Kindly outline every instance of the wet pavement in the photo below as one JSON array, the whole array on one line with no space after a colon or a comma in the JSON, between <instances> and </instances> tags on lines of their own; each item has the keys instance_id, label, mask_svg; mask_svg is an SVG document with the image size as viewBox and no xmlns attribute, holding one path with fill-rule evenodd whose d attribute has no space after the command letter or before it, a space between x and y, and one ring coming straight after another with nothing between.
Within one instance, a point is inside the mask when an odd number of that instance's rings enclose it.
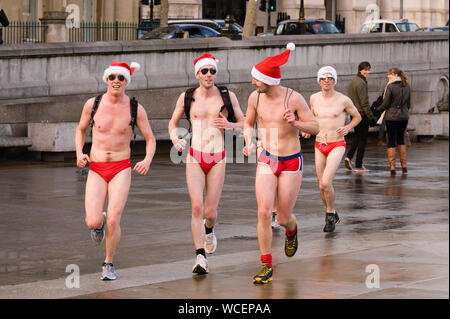
<instances>
[{"instance_id":1,"label":"wet pavement","mask_svg":"<svg viewBox=\"0 0 450 319\"><path fill-rule=\"evenodd\" d=\"M105 245L95 246L84 223L84 190L86 177L72 163L0 162L0 298L233 298L242 299L277 298L288 299L323 298L449 298L449 140L436 140L432 143L414 143L408 150L409 175L390 177L384 148L372 145L366 150L365 165L371 170L364 174L347 171L342 163L335 177L336 207L341 219L334 233L322 233L325 211L318 189L314 166L313 148L304 149L304 179L294 212L299 222L299 250L293 258L286 258L283 251L284 235L281 229L275 229L273 245L274 279L269 285L255 286L251 280L259 268L259 254L256 233L256 202L254 192L255 164L229 164L219 210L218 225L214 228L219 241L217 251L208 257L211 274L193 277L194 250L190 228L190 202L186 187L184 166L171 163L167 156L157 155L146 177L134 174L128 201L122 220L122 238L114 259L118 280L111 282L99 280ZM78 269L80 275L78 288L75 276Z\"/></svg>"}]
</instances>

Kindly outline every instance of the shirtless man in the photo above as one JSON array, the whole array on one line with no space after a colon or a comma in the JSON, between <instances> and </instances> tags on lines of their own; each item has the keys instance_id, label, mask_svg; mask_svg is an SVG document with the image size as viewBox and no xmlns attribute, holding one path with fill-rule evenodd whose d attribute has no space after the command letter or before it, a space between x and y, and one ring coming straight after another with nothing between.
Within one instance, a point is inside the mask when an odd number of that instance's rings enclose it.
<instances>
[{"instance_id":1,"label":"shirtless man","mask_svg":"<svg viewBox=\"0 0 450 319\"><path fill-rule=\"evenodd\" d=\"M89 162L90 169L88 174L85 193L86 224L91 231L91 238L99 245L106 236L106 256L102 268L101 280L113 280L117 278L112 261L121 236L120 222L122 213L126 203L131 182L130 141L133 134L131 124L130 99L125 93L125 87L130 83L133 72L139 69L139 64L133 62L130 67L125 63L114 61L104 72L103 79L107 86L107 92L102 96L93 120L92 135L92 145L90 155L84 154L83 149L85 142L85 132L89 125L95 101L95 98L89 99L84 106L79 124L76 130L75 142L78 167L83 168ZM156 147L156 142L149 123L145 109L139 104L137 110L136 124L146 141L146 157L134 166L133 170L142 175L147 175ZM107 195L108 203L107 211L102 213Z\"/></svg>"},{"instance_id":2,"label":"shirtless man","mask_svg":"<svg viewBox=\"0 0 450 319\"><path fill-rule=\"evenodd\" d=\"M265 284L271 281L273 273L272 260L272 230L271 226L272 212L276 195L277 197L277 216L279 224L285 228L286 233L284 249L286 256L291 257L296 253L298 245L297 233L298 225L293 212L302 181L303 162L299 138L299 130L313 134L318 134L319 126L302 95L290 89L280 85L281 76L280 65L286 64L290 53L295 47L294 43L289 43L286 50L278 55L269 57L254 66L251 73L253 77L252 83L256 88L249 97L244 127L245 146L242 153L247 156L254 151L256 147L252 141L253 129L256 120L258 124L258 136L262 149L258 157L255 185L256 198L258 207L258 217L257 232L262 265L259 271L253 278L254 284Z\"/></svg>"},{"instance_id":3,"label":"shirtless man","mask_svg":"<svg viewBox=\"0 0 450 319\"><path fill-rule=\"evenodd\" d=\"M192 207L191 228L196 254L196 261L193 268L193 273L200 274L206 274L209 270L206 253L213 253L217 247L217 240L213 230L217 217L217 209L224 182L225 170L224 129L242 129L244 117L235 94L228 90L231 104L229 110L225 107L226 103L222 98L221 91L214 85L217 74L217 61L214 56L206 53L194 61L195 76L199 82L199 87L193 91L190 106L185 105L185 97L189 90L181 94L178 99L171 119L168 126L169 133L174 146L180 153L185 148L187 143L178 130L178 123L187 109L190 109L187 113L191 122L192 132L191 145L186 160L186 179ZM206 195L204 200L203 193L206 187ZM231 123L233 116L236 121Z\"/></svg>"},{"instance_id":4,"label":"shirtless man","mask_svg":"<svg viewBox=\"0 0 450 319\"><path fill-rule=\"evenodd\" d=\"M321 197L326 207L326 211L324 232L333 232L335 228L335 224L339 222L339 218L334 205L335 195L332 183L334 177L345 151L346 146L345 137L350 129L354 128L361 120L361 116L349 97L346 96L334 90L337 80L337 73L334 67L328 66L324 66L318 72L317 80L323 91L313 94L310 98L311 109L319 124L320 130L315 142L315 163ZM352 118L351 122L345 125L346 113L350 114ZM301 135L307 139L311 136L305 132Z\"/></svg>"}]
</instances>

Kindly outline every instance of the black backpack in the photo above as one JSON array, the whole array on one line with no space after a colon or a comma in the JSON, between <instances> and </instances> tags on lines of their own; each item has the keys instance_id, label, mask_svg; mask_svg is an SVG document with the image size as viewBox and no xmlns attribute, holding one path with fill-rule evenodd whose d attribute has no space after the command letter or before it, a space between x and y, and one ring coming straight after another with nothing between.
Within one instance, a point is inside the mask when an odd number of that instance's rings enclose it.
<instances>
[{"instance_id":1,"label":"black backpack","mask_svg":"<svg viewBox=\"0 0 450 319\"><path fill-rule=\"evenodd\" d=\"M136 124L137 118L138 101L133 97L130 101L130 107L131 119L130 124L132 128L132 131L134 135L133 141L135 141L136 135L135 131L134 129ZM94 122L94 117L97 111L100 102L102 98L103 94L96 96L91 114L90 124L91 128L91 136L92 134L92 130Z\"/></svg>"},{"instance_id":2,"label":"black backpack","mask_svg":"<svg viewBox=\"0 0 450 319\"><path fill-rule=\"evenodd\" d=\"M224 86L216 86L219 88L224 105L221 109L220 112L225 108L227 109L228 113L227 120L230 122L236 122L236 120L235 116L230 97L228 88ZM185 92L184 103L184 107L185 115L188 120L190 125L190 109L192 101L194 101L193 95L194 91L199 87L194 87L196 88L190 88Z\"/></svg>"}]
</instances>

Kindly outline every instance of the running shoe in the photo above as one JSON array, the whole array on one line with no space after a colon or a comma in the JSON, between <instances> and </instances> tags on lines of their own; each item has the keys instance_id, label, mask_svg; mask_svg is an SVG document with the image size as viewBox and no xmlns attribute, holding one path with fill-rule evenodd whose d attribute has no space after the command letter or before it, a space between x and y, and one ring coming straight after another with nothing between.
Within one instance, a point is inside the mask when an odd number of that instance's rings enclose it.
<instances>
[{"instance_id":1,"label":"running shoe","mask_svg":"<svg viewBox=\"0 0 450 319\"><path fill-rule=\"evenodd\" d=\"M208 263L206 257L201 254L198 254L197 257L196 262L193 268L192 272L195 273L199 274L200 275L209 273L208 272Z\"/></svg>"},{"instance_id":2,"label":"running shoe","mask_svg":"<svg viewBox=\"0 0 450 319\"><path fill-rule=\"evenodd\" d=\"M256 284L266 284L271 281L272 281L273 271L273 269L266 264L263 264L260 269L258 273L253 278L253 283Z\"/></svg>"},{"instance_id":3,"label":"running shoe","mask_svg":"<svg viewBox=\"0 0 450 319\"><path fill-rule=\"evenodd\" d=\"M274 212L272 214L272 220L271 225L272 229L274 229L280 227L280 226L277 220L277 214L278 213Z\"/></svg>"},{"instance_id":4,"label":"running shoe","mask_svg":"<svg viewBox=\"0 0 450 319\"><path fill-rule=\"evenodd\" d=\"M106 212L104 212L102 213L103 217L103 223L101 228L99 229L95 229L91 230L91 238L97 245L101 244L105 237L105 233L106 217Z\"/></svg>"},{"instance_id":5,"label":"running shoe","mask_svg":"<svg viewBox=\"0 0 450 319\"><path fill-rule=\"evenodd\" d=\"M352 163L350 159L351 158L345 157L344 162L345 162L345 166L348 170L352 170Z\"/></svg>"},{"instance_id":6,"label":"running shoe","mask_svg":"<svg viewBox=\"0 0 450 319\"><path fill-rule=\"evenodd\" d=\"M206 253L210 254L214 253L217 247L217 239L214 232L214 228L211 233L207 234L205 234L205 239L204 248Z\"/></svg>"},{"instance_id":7,"label":"running shoe","mask_svg":"<svg viewBox=\"0 0 450 319\"><path fill-rule=\"evenodd\" d=\"M293 257L295 254L297 250L298 246L298 235L297 237L298 231L298 224L296 221L296 231L294 236L290 238L286 235L285 238L285 246L284 244L285 255L288 257Z\"/></svg>"},{"instance_id":8,"label":"running shoe","mask_svg":"<svg viewBox=\"0 0 450 319\"><path fill-rule=\"evenodd\" d=\"M103 263L102 270L102 274L101 279L105 281L108 281L117 279L117 277L115 273L115 269L112 263Z\"/></svg>"},{"instance_id":9,"label":"running shoe","mask_svg":"<svg viewBox=\"0 0 450 319\"><path fill-rule=\"evenodd\" d=\"M323 230L325 232L332 232L335 230L335 226L340 220L338 215L336 211L333 215L333 213L326 213L325 221L326 223Z\"/></svg>"},{"instance_id":10,"label":"running shoe","mask_svg":"<svg viewBox=\"0 0 450 319\"><path fill-rule=\"evenodd\" d=\"M355 172L366 172L371 171L363 166L360 168L355 168L355 170L354 168Z\"/></svg>"}]
</instances>

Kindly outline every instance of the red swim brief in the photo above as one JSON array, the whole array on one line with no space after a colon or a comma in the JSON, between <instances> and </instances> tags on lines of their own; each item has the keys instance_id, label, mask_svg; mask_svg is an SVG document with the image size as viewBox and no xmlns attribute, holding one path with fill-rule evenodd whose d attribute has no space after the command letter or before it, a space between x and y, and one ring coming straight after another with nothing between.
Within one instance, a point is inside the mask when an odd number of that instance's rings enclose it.
<instances>
[{"instance_id":1,"label":"red swim brief","mask_svg":"<svg viewBox=\"0 0 450 319\"><path fill-rule=\"evenodd\" d=\"M113 162L90 162L90 170L91 170L97 173L108 183L120 172L125 169L131 167L131 162L129 158L125 160Z\"/></svg>"},{"instance_id":2,"label":"red swim brief","mask_svg":"<svg viewBox=\"0 0 450 319\"><path fill-rule=\"evenodd\" d=\"M226 153L225 150L219 153L207 153L196 150L195 150L191 147L190 146L189 153L199 164L206 176L213 166L222 160L226 157Z\"/></svg>"},{"instance_id":3,"label":"red swim brief","mask_svg":"<svg viewBox=\"0 0 450 319\"><path fill-rule=\"evenodd\" d=\"M287 156L276 156L271 154L267 151L263 149L258 158L258 164L265 164L270 166L274 174L274 175L278 176L282 173L294 173L302 171L303 167L303 158L301 152L293 155Z\"/></svg>"},{"instance_id":4,"label":"red swim brief","mask_svg":"<svg viewBox=\"0 0 450 319\"><path fill-rule=\"evenodd\" d=\"M316 148L325 155L328 156L328 155L334 148L339 147L341 146L346 147L346 143L345 140L341 140L339 141L327 143L321 143L316 141L315 144L315 148Z\"/></svg>"}]
</instances>

